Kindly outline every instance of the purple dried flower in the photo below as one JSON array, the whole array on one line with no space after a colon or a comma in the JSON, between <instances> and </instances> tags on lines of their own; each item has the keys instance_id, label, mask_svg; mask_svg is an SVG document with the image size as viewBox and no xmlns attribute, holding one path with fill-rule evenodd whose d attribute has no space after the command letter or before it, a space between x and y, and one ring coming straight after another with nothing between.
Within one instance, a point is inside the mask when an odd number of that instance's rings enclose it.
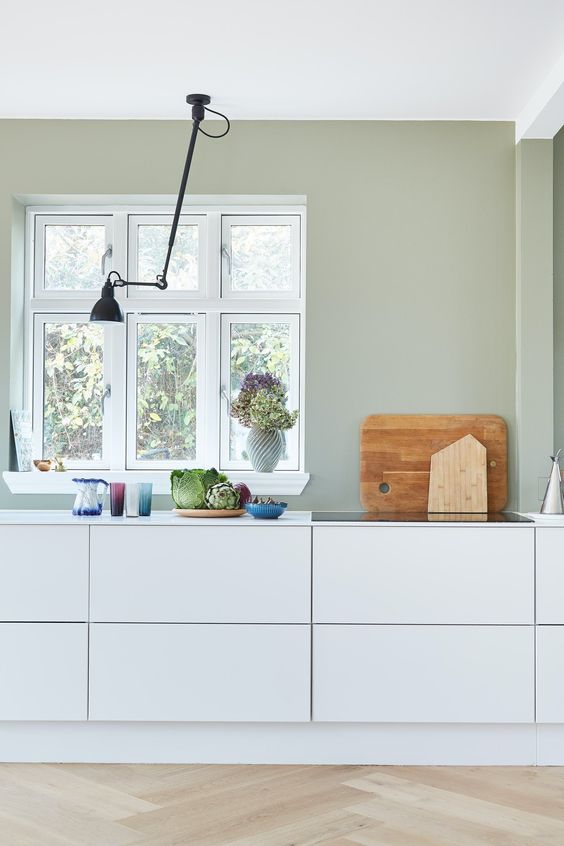
<instances>
[{"instance_id":1,"label":"purple dried flower","mask_svg":"<svg viewBox=\"0 0 564 846\"><path fill-rule=\"evenodd\" d=\"M258 392L259 390L266 389L278 388L282 387L282 383L280 379L272 374L268 373L248 373L241 382L241 391Z\"/></svg>"}]
</instances>

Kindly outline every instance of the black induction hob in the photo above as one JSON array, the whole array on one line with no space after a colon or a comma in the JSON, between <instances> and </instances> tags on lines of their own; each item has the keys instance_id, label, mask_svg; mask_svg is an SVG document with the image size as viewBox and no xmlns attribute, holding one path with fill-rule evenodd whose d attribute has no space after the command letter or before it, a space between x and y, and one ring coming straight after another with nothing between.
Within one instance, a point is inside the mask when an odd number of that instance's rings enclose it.
<instances>
[{"instance_id":1,"label":"black induction hob","mask_svg":"<svg viewBox=\"0 0 564 846\"><path fill-rule=\"evenodd\" d=\"M449 514L435 513L431 514L424 512L420 513L384 514L372 512L327 512L320 511L312 513L312 522L368 522L391 523L397 522L440 523L534 523L531 519L514 512L506 512L482 514L470 513Z\"/></svg>"}]
</instances>

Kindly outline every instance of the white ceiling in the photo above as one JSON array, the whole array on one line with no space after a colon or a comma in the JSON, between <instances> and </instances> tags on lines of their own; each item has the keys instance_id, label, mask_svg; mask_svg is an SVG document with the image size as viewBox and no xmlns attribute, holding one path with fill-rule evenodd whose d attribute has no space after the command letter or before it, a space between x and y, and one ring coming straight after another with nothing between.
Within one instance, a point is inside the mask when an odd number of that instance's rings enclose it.
<instances>
[{"instance_id":1,"label":"white ceiling","mask_svg":"<svg viewBox=\"0 0 564 846\"><path fill-rule=\"evenodd\" d=\"M0 42L0 118L188 118L185 95L192 91L210 93L216 106L234 119L422 119L515 120L528 107L564 51L564 0L278 0L98 0L89 4L75 0L3 0L3 23Z\"/></svg>"}]
</instances>

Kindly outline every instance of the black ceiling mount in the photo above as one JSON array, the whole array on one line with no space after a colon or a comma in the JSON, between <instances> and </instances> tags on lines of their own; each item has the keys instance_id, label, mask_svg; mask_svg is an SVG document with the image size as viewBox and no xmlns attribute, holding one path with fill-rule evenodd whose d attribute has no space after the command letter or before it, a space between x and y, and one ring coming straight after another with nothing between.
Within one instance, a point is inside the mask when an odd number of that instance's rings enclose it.
<instances>
[{"instance_id":1,"label":"black ceiling mount","mask_svg":"<svg viewBox=\"0 0 564 846\"><path fill-rule=\"evenodd\" d=\"M211 101L210 96L203 94L190 94L186 96L186 102L191 105L200 104L205 105L209 105Z\"/></svg>"}]
</instances>

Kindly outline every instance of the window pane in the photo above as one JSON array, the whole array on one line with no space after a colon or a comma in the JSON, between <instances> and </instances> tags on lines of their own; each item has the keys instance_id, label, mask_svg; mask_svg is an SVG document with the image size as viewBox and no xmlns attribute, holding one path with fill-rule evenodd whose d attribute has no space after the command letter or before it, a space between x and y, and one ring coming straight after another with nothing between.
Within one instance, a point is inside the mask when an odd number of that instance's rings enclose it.
<instances>
[{"instance_id":1,"label":"window pane","mask_svg":"<svg viewBox=\"0 0 564 846\"><path fill-rule=\"evenodd\" d=\"M231 323L230 394L232 400L237 396L242 379L250 372L271 373L280 378L287 390L290 383L291 345L290 324L282 322L266 322L262 323ZM230 460L238 461L247 459L245 448L248 431L236 420L230 417Z\"/></svg>"},{"instance_id":2,"label":"window pane","mask_svg":"<svg viewBox=\"0 0 564 846\"><path fill-rule=\"evenodd\" d=\"M178 228L167 277L169 288L176 290L198 290L198 251L199 247L198 228L196 224L187 225L181 224ZM143 224L138 226L138 269L137 282L149 282L154 281L156 274L161 274L166 256L171 228L169 224Z\"/></svg>"},{"instance_id":3,"label":"window pane","mask_svg":"<svg viewBox=\"0 0 564 846\"><path fill-rule=\"evenodd\" d=\"M136 456L138 460L196 460L196 418L197 328L194 323L138 323L137 348L137 439Z\"/></svg>"},{"instance_id":4,"label":"window pane","mask_svg":"<svg viewBox=\"0 0 564 846\"><path fill-rule=\"evenodd\" d=\"M101 225L79 224L81 225L45 225L45 260L44 285L46 290L63 290L98 289L102 287L101 260L106 248L106 239L105 226Z\"/></svg>"},{"instance_id":5,"label":"window pane","mask_svg":"<svg viewBox=\"0 0 564 846\"><path fill-rule=\"evenodd\" d=\"M89 323L46 323L44 327L44 390L43 413L43 457L50 458L59 455L72 461L87 460L100 460L102 456L102 423L101 402L103 390L103 328Z\"/></svg>"},{"instance_id":6,"label":"window pane","mask_svg":"<svg viewBox=\"0 0 564 846\"><path fill-rule=\"evenodd\" d=\"M230 226L231 236L231 288L235 291L288 291L292 289L292 229L290 225L278 224L274 225L234 225Z\"/></svg>"}]
</instances>

